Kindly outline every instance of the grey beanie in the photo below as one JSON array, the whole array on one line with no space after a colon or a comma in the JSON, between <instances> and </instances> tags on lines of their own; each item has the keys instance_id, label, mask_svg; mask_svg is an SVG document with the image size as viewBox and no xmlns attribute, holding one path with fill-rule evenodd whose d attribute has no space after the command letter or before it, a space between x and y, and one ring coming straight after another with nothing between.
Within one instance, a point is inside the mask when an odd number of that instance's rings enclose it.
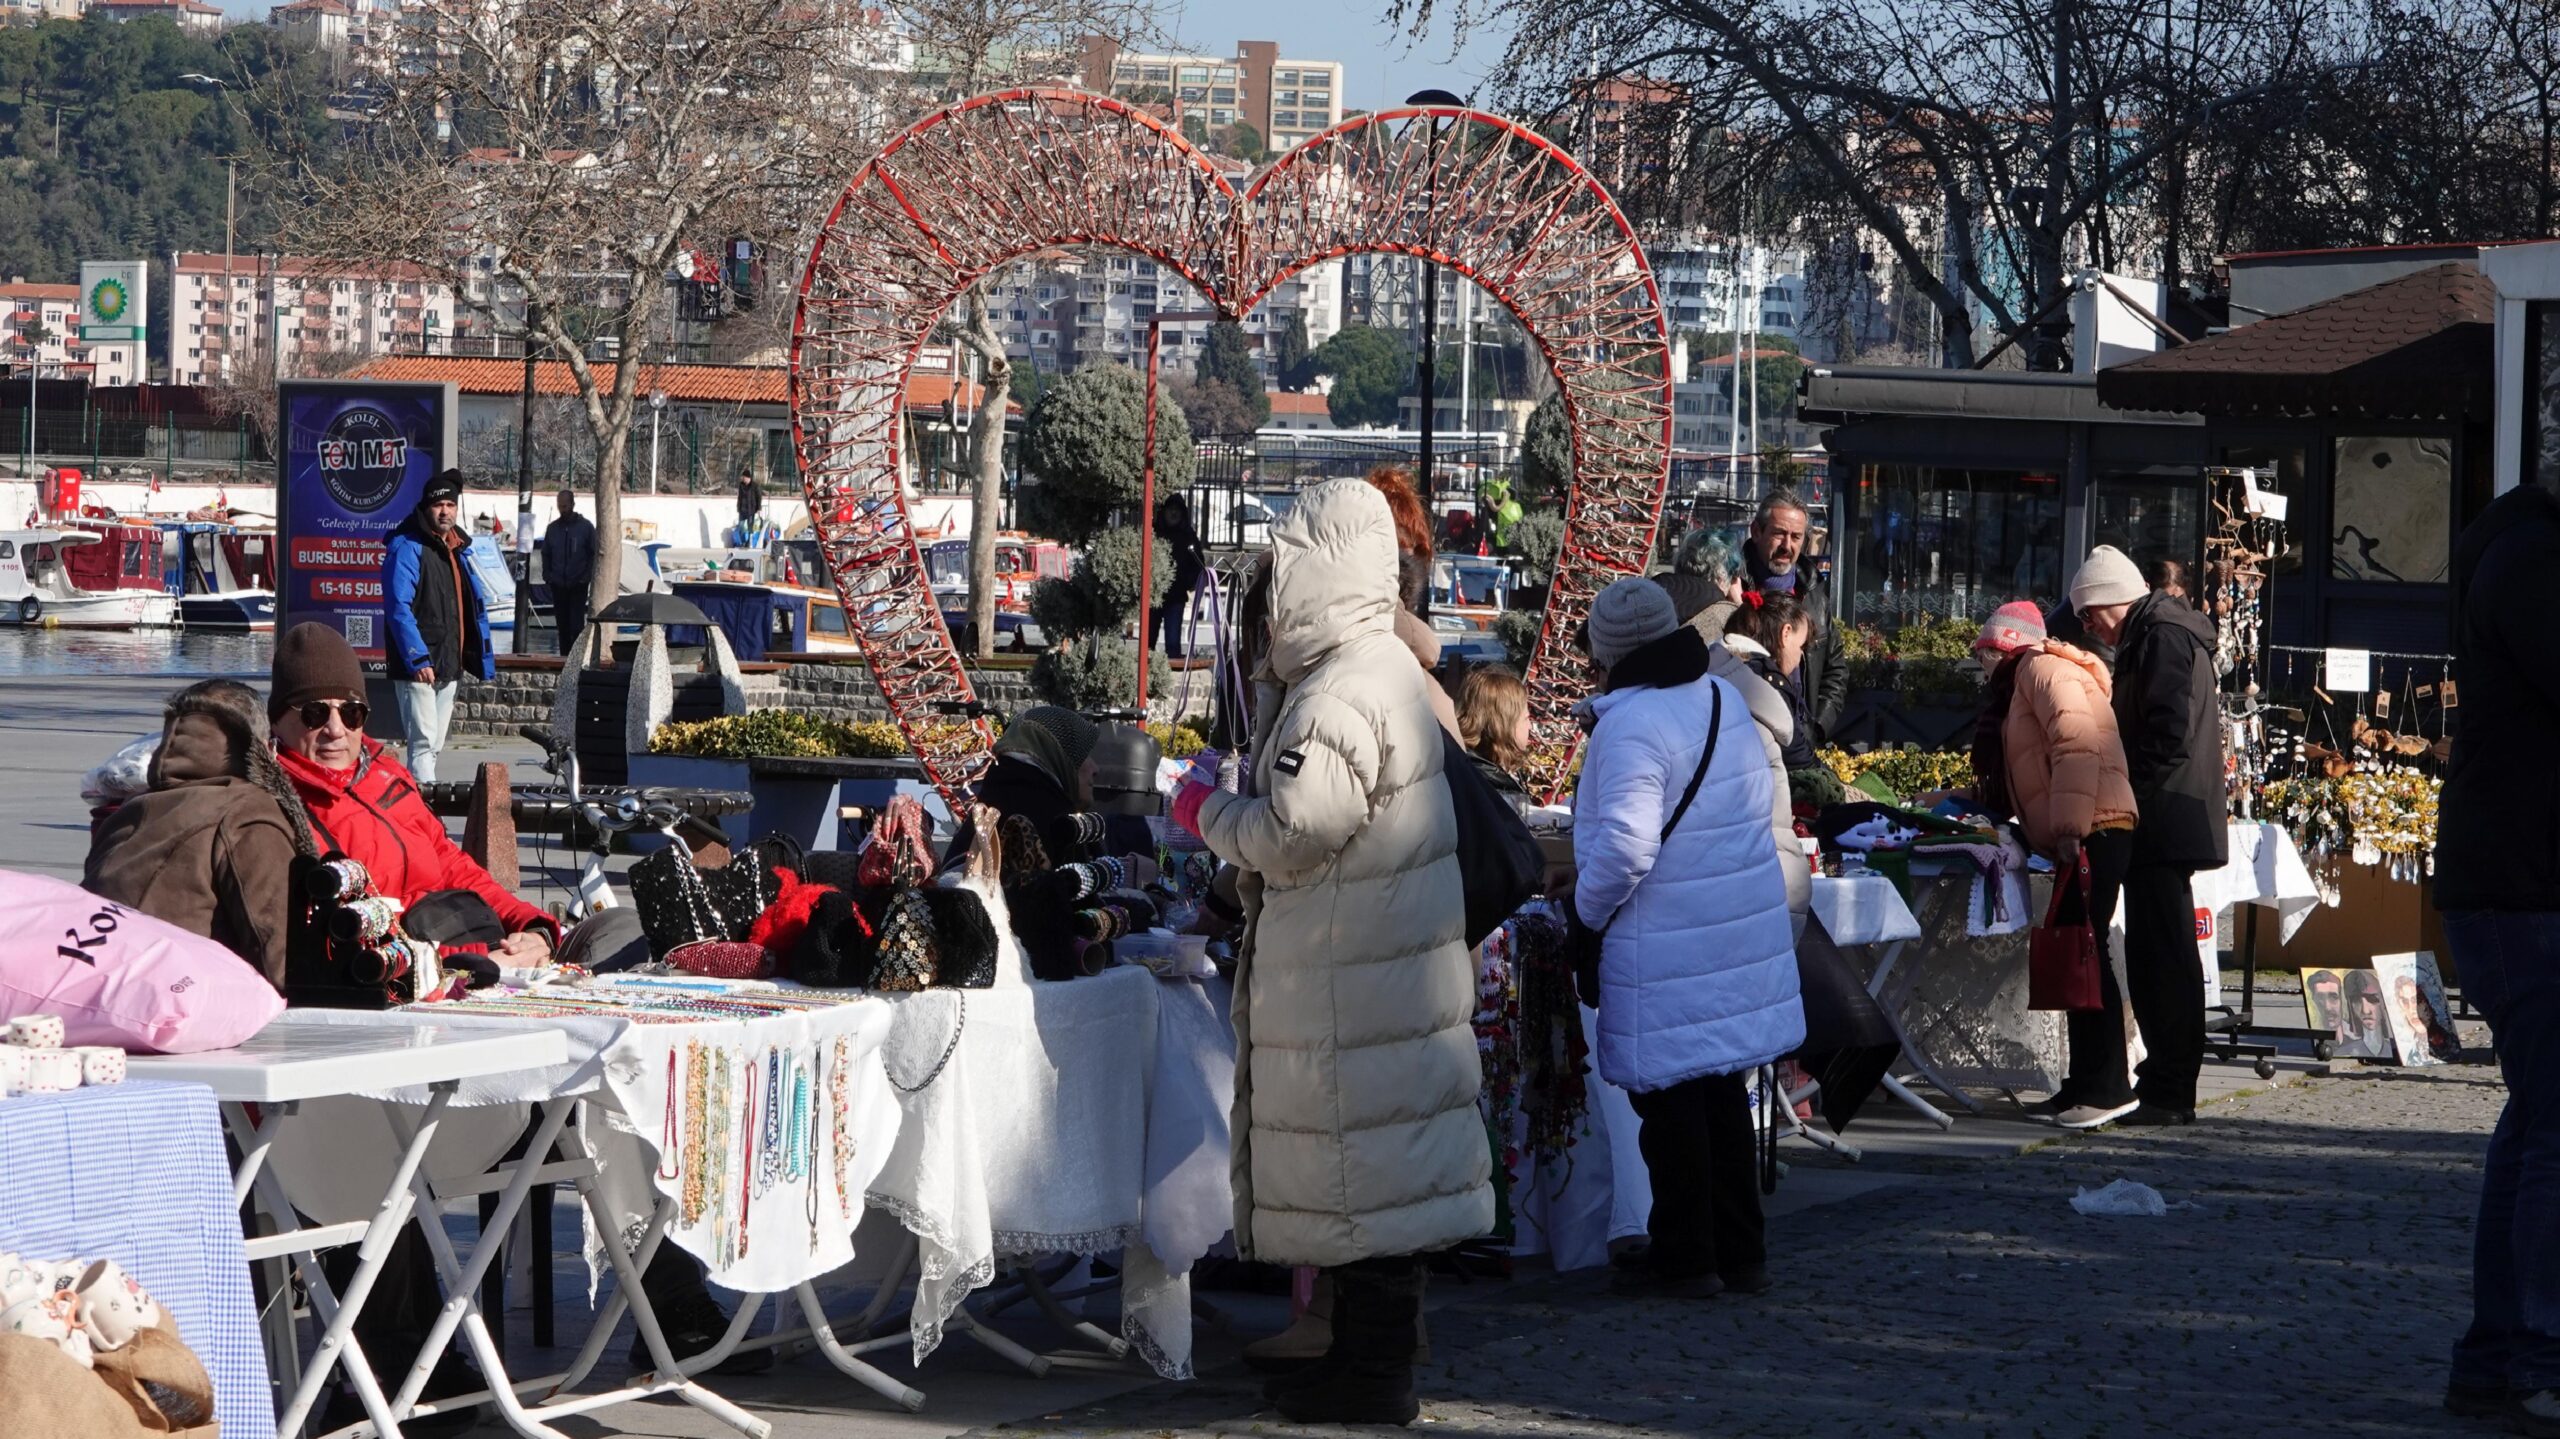
<instances>
[{"instance_id":1,"label":"grey beanie","mask_svg":"<svg viewBox=\"0 0 2560 1439\"><path fill-rule=\"evenodd\" d=\"M2123 552L2115 547L2102 545L2094 549L2075 575L2069 588L2069 598L2074 610L2083 613L2094 607L2136 603L2151 592L2136 564Z\"/></svg>"},{"instance_id":2,"label":"grey beanie","mask_svg":"<svg viewBox=\"0 0 2560 1439\"><path fill-rule=\"evenodd\" d=\"M1680 625L1673 601L1662 587L1643 577L1626 577L1611 584L1594 598L1587 622L1588 647L1592 660L1603 668L1611 668L1640 647L1673 633Z\"/></svg>"}]
</instances>

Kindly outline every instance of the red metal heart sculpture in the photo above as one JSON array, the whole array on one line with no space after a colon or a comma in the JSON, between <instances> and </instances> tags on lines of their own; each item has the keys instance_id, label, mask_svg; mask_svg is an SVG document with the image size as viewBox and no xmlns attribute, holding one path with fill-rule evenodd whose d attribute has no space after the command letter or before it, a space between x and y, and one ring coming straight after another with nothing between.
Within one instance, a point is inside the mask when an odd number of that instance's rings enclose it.
<instances>
[{"instance_id":1,"label":"red metal heart sculpture","mask_svg":"<svg viewBox=\"0 0 2560 1439\"><path fill-rule=\"evenodd\" d=\"M986 727L938 725L934 704L973 695L936 603L909 522L899 470L901 408L909 371L940 320L989 271L1030 252L1076 244L1133 250L1176 272L1227 317L1241 317L1276 286L1312 266L1362 252L1413 255L1458 270L1508 308L1526 329L1565 396L1575 465L1565 539L1528 678L1537 729L1558 772L1572 744L1566 709L1588 686L1585 663L1566 647L1600 587L1647 564L1668 476L1672 415L1668 332L1652 274L1634 234L1605 190L1559 147L1508 119L1456 107L1407 108L1351 119L1272 161L1239 193L1202 153L1166 124L1118 100L1062 89L1022 89L976 97L913 125L860 170L827 220L803 281L791 352L793 420L811 514L848 620L896 719L937 787L952 795L989 761Z\"/></svg>"}]
</instances>

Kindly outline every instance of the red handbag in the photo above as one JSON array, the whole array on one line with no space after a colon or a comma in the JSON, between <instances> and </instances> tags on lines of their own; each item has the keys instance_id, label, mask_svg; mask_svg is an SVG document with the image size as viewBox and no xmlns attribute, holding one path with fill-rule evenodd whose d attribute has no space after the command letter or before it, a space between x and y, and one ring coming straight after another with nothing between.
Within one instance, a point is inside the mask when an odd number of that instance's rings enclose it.
<instances>
[{"instance_id":1,"label":"red handbag","mask_svg":"<svg viewBox=\"0 0 2560 1439\"><path fill-rule=\"evenodd\" d=\"M2104 962L2091 917L2089 863L2084 852L2079 859L2076 878L2081 900L2081 920L2066 927L2060 920L2068 888L2058 878L2045 921L2031 931L2029 939L2029 1009L2043 1011L2097 1010L2103 1006L2100 965Z\"/></svg>"}]
</instances>

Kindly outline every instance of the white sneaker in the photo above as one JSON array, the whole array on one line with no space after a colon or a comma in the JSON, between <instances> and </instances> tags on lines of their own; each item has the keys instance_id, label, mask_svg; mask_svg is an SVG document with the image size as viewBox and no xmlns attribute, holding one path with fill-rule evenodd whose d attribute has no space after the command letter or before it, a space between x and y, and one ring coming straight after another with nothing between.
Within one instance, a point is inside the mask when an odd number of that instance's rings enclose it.
<instances>
[{"instance_id":1,"label":"white sneaker","mask_svg":"<svg viewBox=\"0 0 2560 1439\"><path fill-rule=\"evenodd\" d=\"M2128 1101L2115 1106L2081 1105L2063 1112L2056 1117L2055 1122L2061 1128L2073 1130L2089 1130L2105 1126L2131 1113L2139 1106L2137 1101Z\"/></svg>"}]
</instances>

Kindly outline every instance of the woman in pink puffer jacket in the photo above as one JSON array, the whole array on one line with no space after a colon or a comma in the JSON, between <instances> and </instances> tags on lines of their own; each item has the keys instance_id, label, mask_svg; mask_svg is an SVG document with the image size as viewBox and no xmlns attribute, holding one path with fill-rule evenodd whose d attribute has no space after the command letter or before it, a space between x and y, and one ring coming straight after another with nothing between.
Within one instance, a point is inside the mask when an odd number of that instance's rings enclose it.
<instances>
[{"instance_id":1,"label":"woman in pink puffer jacket","mask_svg":"<svg viewBox=\"0 0 2560 1439\"><path fill-rule=\"evenodd\" d=\"M2046 637L2042 612L2024 601L2002 607L1984 626L1973 650L1986 675L1987 698L1974 747L1978 795L1987 808L2016 817L2023 841L2057 865L2056 883L2071 887L2084 857L2089 871L2088 915L2103 942L2108 935L2131 856L2137 810L2111 700L2111 677L2102 663L2085 651ZM2075 1130L2106 1124L2135 1108L2124 1038L2124 1002L2112 962L2102 969L2102 1008L2067 1014L2068 1070L2060 1092L2030 1110ZM2075 917L2078 905L2066 899L2065 918Z\"/></svg>"}]
</instances>

